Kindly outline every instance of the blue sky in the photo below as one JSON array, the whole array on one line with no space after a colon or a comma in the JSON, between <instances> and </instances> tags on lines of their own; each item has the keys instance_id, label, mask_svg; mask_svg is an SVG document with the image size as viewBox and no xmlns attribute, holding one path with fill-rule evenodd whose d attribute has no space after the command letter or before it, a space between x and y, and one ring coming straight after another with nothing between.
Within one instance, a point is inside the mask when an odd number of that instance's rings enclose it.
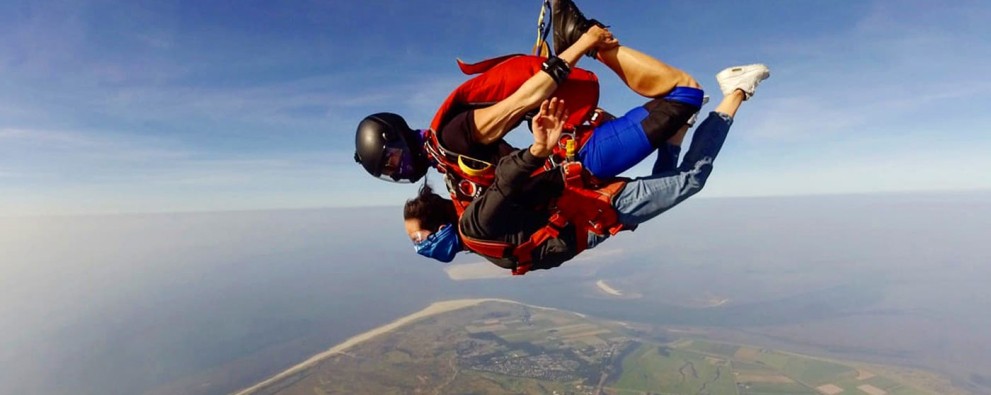
<instances>
[{"instance_id":1,"label":"blue sky","mask_svg":"<svg viewBox=\"0 0 991 395\"><path fill-rule=\"evenodd\" d=\"M440 101L464 78L455 68L454 58L473 60L530 49L540 1L362 2L169 1L7 1L0 6L0 216L385 205L397 206L415 193L416 186L391 184L368 177L352 160L354 127L367 113L390 111L403 114L412 125L426 127ZM608 23L622 43L658 57L694 75L716 100L721 96L712 75L728 65L762 62L772 67L772 76L742 108L703 197L991 189L991 80L986 72L991 68L991 5L986 2L765 1L700 1L579 2L586 14ZM627 90L612 73L586 57L580 65L598 73L602 84L602 107L620 113L645 101ZM526 132L518 131L509 140L518 145L528 144ZM645 165L627 174L646 173Z\"/></svg>"}]
</instances>

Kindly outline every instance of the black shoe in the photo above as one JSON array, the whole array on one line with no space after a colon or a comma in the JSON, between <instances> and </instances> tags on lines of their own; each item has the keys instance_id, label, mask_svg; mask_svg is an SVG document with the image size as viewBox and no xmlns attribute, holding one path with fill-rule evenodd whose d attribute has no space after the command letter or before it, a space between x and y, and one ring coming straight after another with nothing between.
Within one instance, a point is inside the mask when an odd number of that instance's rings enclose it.
<instances>
[{"instance_id":1,"label":"black shoe","mask_svg":"<svg viewBox=\"0 0 991 395\"><path fill-rule=\"evenodd\" d=\"M555 54L559 54L575 43L591 26L597 26L604 27L606 26L594 19L590 20L585 17L572 0L552 0L552 8L553 38ZM596 50L592 50L585 54L594 58Z\"/></svg>"}]
</instances>

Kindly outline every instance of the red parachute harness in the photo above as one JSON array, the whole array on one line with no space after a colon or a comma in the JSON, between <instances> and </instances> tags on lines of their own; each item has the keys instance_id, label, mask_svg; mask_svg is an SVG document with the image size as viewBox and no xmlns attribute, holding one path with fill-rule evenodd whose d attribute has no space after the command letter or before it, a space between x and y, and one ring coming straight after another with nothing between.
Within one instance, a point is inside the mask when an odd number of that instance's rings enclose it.
<instances>
[{"instance_id":1,"label":"red parachute harness","mask_svg":"<svg viewBox=\"0 0 991 395\"><path fill-rule=\"evenodd\" d=\"M437 170L444 175L447 186L452 195L459 217L473 199L478 196L494 181L495 165L477 159L447 151L440 143L436 132L454 116L469 109L486 107L506 98L516 91L523 83L541 70L541 65L546 58L542 57L516 54L490 59L471 64L457 61L463 73L470 75L478 74L455 89L441 105L431 123L430 129L426 131L425 148L429 156L438 164ZM569 138L577 141L581 145L590 137L593 128L585 125L592 117L597 107L599 94L597 77L590 71L574 68L566 80L554 91L554 96L564 99L570 113L564 128L575 131L562 140L562 147ZM559 148L552 158L551 167L565 157Z\"/></svg>"},{"instance_id":2,"label":"red parachute harness","mask_svg":"<svg viewBox=\"0 0 991 395\"><path fill-rule=\"evenodd\" d=\"M517 262L513 275L524 275L531 267L531 251L547 240L558 236L569 223L574 224L578 242L575 251L580 252L586 248L588 231L599 235L614 234L623 228L611 203L611 199L625 184L626 180L618 179L603 183L593 177L574 159L575 153L590 137L595 125L594 117L599 95L598 78L590 71L574 68L564 82L559 85L554 95L567 103L570 114L565 123L565 129L574 131L565 135L543 168L534 174L560 169L565 179L565 191L552 204L548 225L535 232L528 241L518 245L496 241L474 239L459 231L463 243L466 248L481 255L499 259L511 258ZM445 150L440 143L436 131L453 116L468 109L485 107L506 98L518 89L527 79L541 71L541 65L547 57L524 55L509 55L470 64L458 60L459 68L467 75L479 74L458 87L442 104L425 134L425 148L436 169L443 175L459 218L469 204L495 181L495 165Z\"/></svg>"},{"instance_id":3,"label":"red parachute harness","mask_svg":"<svg viewBox=\"0 0 991 395\"><path fill-rule=\"evenodd\" d=\"M532 268L532 251L548 240L559 236L561 231L569 224L573 224L576 235L576 254L586 249L588 233L594 233L601 236L606 234L613 235L624 229L612 204L612 197L625 186L627 180L618 178L604 184L594 184L588 180L588 173L583 171L580 162L569 162L561 166L565 179L565 188L561 196L552 203L551 214L548 224L534 232L526 242L516 245L507 242L476 239L465 235L459 226L459 234L465 247L481 255L496 258L512 258L517 264L512 270L512 275L523 275Z\"/></svg>"}]
</instances>

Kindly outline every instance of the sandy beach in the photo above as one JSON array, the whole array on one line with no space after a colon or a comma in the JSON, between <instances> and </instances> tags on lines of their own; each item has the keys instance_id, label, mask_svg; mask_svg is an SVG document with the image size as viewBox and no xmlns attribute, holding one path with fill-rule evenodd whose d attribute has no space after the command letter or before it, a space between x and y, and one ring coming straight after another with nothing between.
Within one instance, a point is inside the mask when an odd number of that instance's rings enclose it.
<instances>
[{"instance_id":1,"label":"sandy beach","mask_svg":"<svg viewBox=\"0 0 991 395\"><path fill-rule=\"evenodd\" d=\"M456 310L472 306L488 301L493 301L520 304L516 301L501 299L489 298L485 299L465 299L437 302L420 311L364 333L357 335L286 370L250 387L233 393L237 395L248 395L285 378L314 366L323 360L333 355L342 353L349 348L379 335L387 333L413 321L433 315ZM452 280L464 280L502 278L512 278L508 270L502 269L484 261L472 263L452 265L445 270ZM600 264L600 258L622 254L622 250L606 250L598 249L576 259L579 265L586 265L593 263ZM610 287L600 280L597 284L603 291L615 296L624 296L621 292ZM557 310L552 308L527 305L531 307L550 310ZM584 315L572 312L577 315L584 317Z\"/></svg>"},{"instance_id":2,"label":"sandy beach","mask_svg":"<svg viewBox=\"0 0 991 395\"><path fill-rule=\"evenodd\" d=\"M483 279L506 278L512 278L511 271L507 269L504 269L486 261L482 261L473 263L455 264L449 265L444 269L446 274L453 280L474 280Z\"/></svg>"},{"instance_id":3,"label":"sandy beach","mask_svg":"<svg viewBox=\"0 0 991 395\"><path fill-rule=\"evenodd\" d=\"M477 305L487 301L494 301L519 304L515 301L500 299L462 299L436 302L424 309L377 328L355 336L286 370L259 383L235 393L239 395L247 395L287 377L314 366L324 359L344 351L362 342L391 331L419 319L442 313Z\"/></svg>"}]
</instances>

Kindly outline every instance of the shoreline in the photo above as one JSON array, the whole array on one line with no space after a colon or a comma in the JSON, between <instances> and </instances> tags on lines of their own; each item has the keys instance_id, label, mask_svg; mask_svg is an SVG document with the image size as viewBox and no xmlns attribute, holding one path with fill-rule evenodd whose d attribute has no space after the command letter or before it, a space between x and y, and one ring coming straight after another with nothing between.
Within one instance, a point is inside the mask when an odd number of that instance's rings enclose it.
<instances>
[{"instance_id":1,"label":"shoreline","mask_svg":"<svg viewBox=\"0 0 991 395\"><path fill-rule=\"evenodd\" d=\"M247 388L234 392L235 395L248 395L290 376L310 368L334 355L342 353L346 350L365 341L392 331L411 322L438 314L475 306L484 302L500 302L518 304L522 303L506 299L490 298L482 298L478 299L460 299L435 302L423 309L393 321L389 323L351 337L327 350L317 354L294 366ZM557 309L526 305L530 307L553 310Z\"/></svg>"}]
</instances>

